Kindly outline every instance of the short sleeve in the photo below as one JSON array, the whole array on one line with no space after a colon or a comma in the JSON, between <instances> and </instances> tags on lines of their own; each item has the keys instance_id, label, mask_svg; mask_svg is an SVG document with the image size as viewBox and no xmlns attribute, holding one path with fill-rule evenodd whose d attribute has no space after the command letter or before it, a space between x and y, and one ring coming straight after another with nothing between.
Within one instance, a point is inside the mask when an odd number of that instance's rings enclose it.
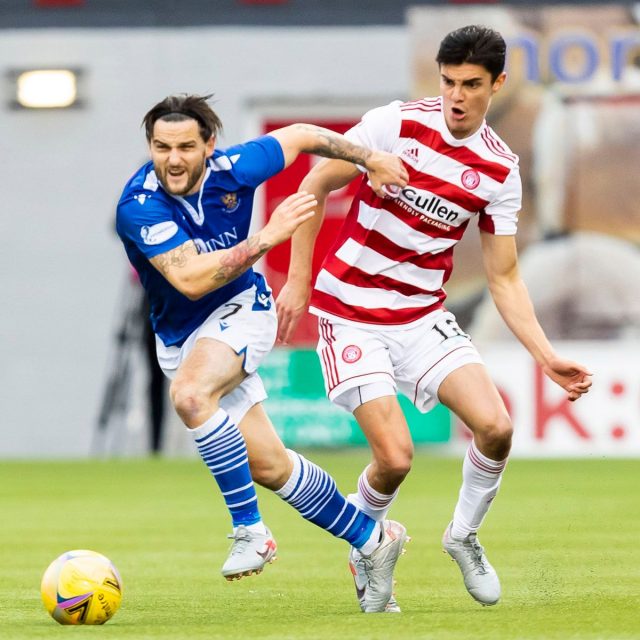
<instances>
[{"instance_id":1,"label":"short sleeve","mask_svg":"<svg viewBox=\"0 0 640 640\"><path fill-rule=\"evenodd\" d=\"M160 199L152 195L141 193L128 198L120 203L117 208L116 227L118 234L126 245L133 243L145 257L149 259L173 249L191 239L184 230L180 228L174 219L170 208Z\"/></svg>"},{"instance_id":2,"label":"short sleeve","mask_svg":"<svg viewBox=\"0 0 640 640\"><path fill-rule=\"evenodd\" d=\"M345 133L345 137L351 142L371 149L392 152L400 134L401 124L400 101L395 101L387 105L373 109L364 114L360 122ZM358 167L363 171L366 171L362 167Z\"/></svg>"},{"instance_id":3,"label":"short sleeve","mask_svg":"<svg viewBox=\"0 0 640 640\"><path fill-rule=\"evenodd\" d=\"M522 184L517 164L511 170L501 188L494 199L480 212L478 224L481 230L495 235L515 235L517 230L518 215L522 205Z\"/></svg>"},{"instance_id":4,"label":"short sleeve","mask_svg":"<svg viewBox=\"0 0 640 640\"><path fill-rule=\"evenodd\" d=\"M261 184L271 177L284 169L284 154L278 140L273 136L265 135L243 144L232 147L224 152L234 165L234 175L248 186L254 188Z\"/></svg>"}]
</instances>

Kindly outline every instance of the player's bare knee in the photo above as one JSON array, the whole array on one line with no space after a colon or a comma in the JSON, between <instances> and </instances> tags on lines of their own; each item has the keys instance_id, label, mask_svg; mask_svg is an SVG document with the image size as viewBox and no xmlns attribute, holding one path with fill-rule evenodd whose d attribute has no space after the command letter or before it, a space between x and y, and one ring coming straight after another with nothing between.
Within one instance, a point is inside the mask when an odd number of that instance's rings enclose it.
<instances>
[{"instance_id":1,"label":"player's bare knee","mask_svg":"<svg viewBox=\"0 0 640 640\"><path fill-rule=\"evenodd\" d=\"M376 461L379 472L385 479L390 484L397 486L405 479L411 469L413 457L413 450L398 451L390 452L378 457Z\"/></svg>"},{"instance_id":2,"label":"player's bare knee","mask_svg":"<svg viewBox=\"0 0 640 640\"><path fill-rule=\"evenodd\" d=\"M484 427L479 435L478 439L482 453L495 460L501 460L506 458L510 451L513 433L513 427L511 421L507 415L500 415Z\"/></svg>"},{"instance_id":3,"label":"player's bare knee","mask_svg":"<svg viewBox=\"0 0 640 640\"><path fill-rule=\"evenodd\" d=\"M184 423L191 428L198 426L197 422L203 414L210 412L211 408L211 396L199 385L188 381L176 379L172 382L170 390L170 396L176 411Z\"/></svg>"}]
</instances>

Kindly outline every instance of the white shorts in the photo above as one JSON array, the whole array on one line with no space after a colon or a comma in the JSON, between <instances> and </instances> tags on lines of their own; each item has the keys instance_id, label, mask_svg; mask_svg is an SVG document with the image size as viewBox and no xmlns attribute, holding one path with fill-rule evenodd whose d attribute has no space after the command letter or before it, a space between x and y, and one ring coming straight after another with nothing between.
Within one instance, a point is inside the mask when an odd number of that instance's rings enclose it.
<instances>
[{"instance_id":1,"label":"white shorts","mask_svg":"<svg viewBox=\"0 0 640 640\"><path fill-rule=\"evenodd\" d=\"M325 382L325 387L328 397L340 407L340 402L336 402L340 395L353 388L373 383L387 383L377 387L381 389L389 385L406 395L420 412L426 413L438 403L437 389L447 375L461 366L472 363L484 363L469 337L460 329L453 314L444 310L438 310L426 316L419 322L406 329L372 328L361 328L354 325L340 324L325 318L319 318L319 340L317 349ZM378 395L388 395L383 391Z\"/></svg>"},{"instance_id":2,"label":"white shorts","mask_svg":"<svg viewBox=\"0 0 640 640\"><path fill-rule=\"evenodd\" d=\"M252 287L236 296L214 311L199 328L192 332L181 347L173 346L168 348L156 335L156 349L159 365L166 376L172 380L175 376L178 368L192 350L197 340L201 338L211 338L229 345L235 353L244 357L243 368L249 375L232 392L221 398L220 405L229 415L238 424L251 407L266 399L267 395L262 381L256 370L273 347L277 332L277 319L273 297L269 298L269 309L256 303L256 288Z\"/></svg>"}]
</instances>

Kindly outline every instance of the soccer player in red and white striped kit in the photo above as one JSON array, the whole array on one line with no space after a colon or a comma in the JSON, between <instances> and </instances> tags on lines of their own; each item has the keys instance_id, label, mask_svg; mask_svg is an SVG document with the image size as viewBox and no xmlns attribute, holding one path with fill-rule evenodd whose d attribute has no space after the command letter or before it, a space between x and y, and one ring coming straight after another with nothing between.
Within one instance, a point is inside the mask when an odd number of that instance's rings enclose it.
<instances>
[{"instance_id":1,"label":"soccer player in red and white striped kit","mask_svg":"<svg viewBox=\"0 0 640 640\"><path fill-rule=\"evenodd\" d=\"M511 445L512 424L504 404L474 345L444 306L444 284L453 269L453 250L473 217L478 218L484 266L491 295L506 324L551 379L565 389L570 400L576 400L591 387L591 375L586 367L556 355L537 319L525 285L519 275L515 237L522 190L517 158L484 120L493 96L504 85L506 45L499 32L473 24L449 33L441 43L436 60L440 71L440 96L403 103L399 101L369 111L346 135L353 142L400 155L409 173L409 185L382 198L375 194L364 176L341 231L325 260L312 291L311 268L314 241L320 226L325 198L360 175L357 167L341 160L323 160L310 171L299 188L315 195L319 203L318 214L295 231L288 280L278 298L279 338L287 343L306 308L319 317L319 355L329 399L354 415L371 446L373 460L360 475L357 492L349 499L377 520L383 520L412 464L413 442L395 393L399 390L409 397L419 410L426 413L439 402L453 411L470 429L474 436L463 461L462 486L452 520L444 532L443 547L460 566L467 591L484 606L497 603L501 594L500 582L477 539L477 532L499 487ZM364 579L357 550L351 549L350 562L357 590Z\"/></svg>"}]
</instances>

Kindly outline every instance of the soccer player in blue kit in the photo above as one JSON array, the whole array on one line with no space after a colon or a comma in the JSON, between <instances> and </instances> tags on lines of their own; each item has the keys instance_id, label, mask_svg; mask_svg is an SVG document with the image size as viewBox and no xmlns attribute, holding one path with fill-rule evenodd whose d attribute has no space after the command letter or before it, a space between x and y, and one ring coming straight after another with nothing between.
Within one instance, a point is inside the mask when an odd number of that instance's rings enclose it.
<instances>
[{"instance_id":1,"label":"soccer player in blue kit","mask_svg":"<svg viewBox=\"0 0 640 640\"><path fill-rule=\"evenodd\" d=\"M251 267L268 250L289 239L297 227L314 215L316 200L312 194L298 193L284 199L261 230L249 235L254 193L260 184L292 163L301 152L350 161L367 169L372 188L383 195L385 185L404 186L409 177L398 156L357 146L334 132L308 124L294 124L248 142L221 150L214 147L222 123L207 102L210 96L182 95L166 97L146 114L143 121L152 159L127 182L117 207L117 231L149 297L159 364L171 381L170 396L177 413L191 433L199 453L216 480L233 520L233 543L221 573L230 580L261 571L275 556L277 543L261 519L253 480L274 491L308 520L359 549L368 580L359 602L364 612L398 611L392 593L393 571L406 539L406 529L395 521L376 522L342 497L330 475L297 453L284 447L260 403L267 397L256 368L274 345L278 325L273 298L264 277Z\"/></svg>"}]
</instances>

